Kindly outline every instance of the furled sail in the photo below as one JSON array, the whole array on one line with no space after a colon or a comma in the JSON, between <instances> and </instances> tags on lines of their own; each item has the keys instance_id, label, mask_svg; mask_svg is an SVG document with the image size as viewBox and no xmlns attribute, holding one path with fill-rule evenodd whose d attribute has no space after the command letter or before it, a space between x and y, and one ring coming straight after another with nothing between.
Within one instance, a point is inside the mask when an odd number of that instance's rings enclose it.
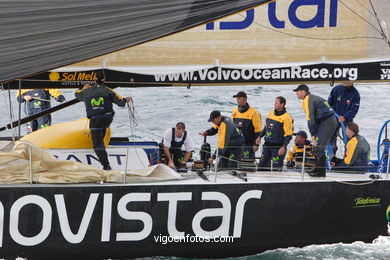
<instances>
[{"instance_id":1,"label":"furled sail","mask_svg":"<svg viewBox=\"0 0 390 260\"><path fill-rule=\"evenodd\" d=\"M0 71L0 82L3 82L74 63L142 43L196 26L206 22L268 2L269 0L139 0L76 0L59 1L49 0L32 0L28 1L16 0L9 1L1 0L0 5L0 59L2 64Z\"/></svg>"},{"instance_id":2,"label":"furled sail","mask_svg":"<svg viewBox=\"0 0 390 260\"><path fill-rule=\"evenodd\" d=\"M78 87L93 79L93 70L104 69L107 84L113 87L139 87L150 86L230 84L256 84L306 82L359 81L390 81L390 53L387 23L390 27L390 17L385 12L390 9L390 0L278 0L217 21L212 22L160 39L92 59L53 71L33 76L22 80L22 88L39 88L46 87L67 88ZM8 86L14 89L20 87L16 81Z\"/></svg>"}]
</instances>

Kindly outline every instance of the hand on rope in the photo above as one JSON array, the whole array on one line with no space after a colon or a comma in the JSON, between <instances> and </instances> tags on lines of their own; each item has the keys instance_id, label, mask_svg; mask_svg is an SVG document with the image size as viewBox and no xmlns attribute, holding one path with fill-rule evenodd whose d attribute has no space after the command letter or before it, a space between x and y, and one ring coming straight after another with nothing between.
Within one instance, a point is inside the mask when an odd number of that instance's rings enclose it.
<instances>
[{"instance_id":1,"label":"hand on rope","mask_svg":"<svg viewBox=\"0 0 390 260\"><path fill-rule=\"evenodd\" d=\"M126 100L130 100L126 103L128 108L129 118L130 126L133 128L138 126L138 121L135 114L135 110L133 101L131 97L126 97Z\"/></svg>"}]
</instances>

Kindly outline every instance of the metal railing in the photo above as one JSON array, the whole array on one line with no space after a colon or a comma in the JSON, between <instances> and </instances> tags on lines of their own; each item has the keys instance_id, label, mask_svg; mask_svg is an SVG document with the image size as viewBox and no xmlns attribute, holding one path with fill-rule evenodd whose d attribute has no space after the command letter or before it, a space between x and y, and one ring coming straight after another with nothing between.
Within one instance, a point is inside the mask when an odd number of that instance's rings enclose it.
<instances>
[{"instance_id":1,"label":"metal railing","mask_svg":"<svg viewBox=\"0 0 390 260\"><path fill-rule=\"evenodd\" d=\"M217 182L218 171L223 169L219 168L220 160L223 159L227 161L231 161L237 164L237 167L232 170L248 170L248 165L244 168L240 167L240 160L233 159L220 154L221 150L217 148L215 154L216 158L214 161L214 181ZM309 147L304 144L302 154L302 162L295 166L290 169L299 170L301 175L301 180L304 181L306 171L308 167L307 159L314 159L311 155L307 153ZM377 169L379 165L368 165L363 167L361 166L347 166L340 169L336 166L331 169L343 172L346 170L351 170L346 172L350 172L354 173L354 169L358 172L372 172L371 170L375 168ZM126 175L128 174L129 162L129 152L131 149L135 149L138 147L109 147L108 150L119 150L123 151L125 148L125 160L123 172L123 183L126 183ZM29 182L31 185L34 181L33 174L34 174L33 163L33 154L32 147L30 146L28 147L29 173ZM286 170L286 165L283 163L282 169L275 169L273 160L270 160L269 167L270 172L278 172ZM253 170L258 172L259 168L259 158L261 161L261 157L253 157ZM386 174L386 179L389 180L390 166L390 160L387 160L386 165L386 170L380 173ZM242 148L242 146L237 146L235 147L228 147L236 149ZM94 154L94 150L90 149L90 154ZM280 146L275 146L274 148L280 148ZM210 157L212 154L210 151ZM158 150L156 146L156 151ZM329 167L325 166L327 169ZM288 152L286 149L286 153Z\"/></svg>"}]
</instances>

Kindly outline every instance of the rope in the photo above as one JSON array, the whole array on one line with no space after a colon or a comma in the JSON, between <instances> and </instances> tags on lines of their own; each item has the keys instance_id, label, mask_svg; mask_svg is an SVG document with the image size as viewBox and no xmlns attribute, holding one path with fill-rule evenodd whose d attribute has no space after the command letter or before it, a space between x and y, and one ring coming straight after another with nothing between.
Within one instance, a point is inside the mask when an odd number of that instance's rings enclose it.
<instances>
[{"instance_id":1,"label":"rope","mask_svg":"<svg viewBox=\"0 0 390 260\"><path fill-rule=\"evenodd\" d=\"M384 31L382 26L380 22L377 14L373 4L372 5L372 1L370 0L370 4L372 9L374 13L378 24L380 28L380 32L384 40L385 40L389 47L390 47L390 42L387 38L386 33Z\"/></svg>"},{"instance_id":2,"label":"rope","mask_svg":"<svg viewBox=\"0 0 390 260\"><path fill-rule=\"evenodd\" d=\"M138 121L136 117L136 114L134 104L133 102L129 102L132 104L130 106L129 103L126 103L127 105L129 117L130 126L131 128L139 126L138 125Z\"/></svg>"},{"instance_id":3,"label":"rope","mask_svg":"<svg viewBox=\"0 0 390 260\"><path fill-rule=\"evenodd\" d=\"M128 102L125 104L127 104L129 119L129 124L131 132L132 141L133 143L133 147L136 153L138 159L141 163L144 168L148 167L146 166L148 165L144 165L143 160L141 159L135 146L135 142L134 133L133 129L138 126L138 120L136 119L135 112L134 102L130 102L131 104L130 106ZM126 159L128 159L127 157Z\"/></svg>"},{"instance_id":4,"label":"rope","mask_svg":"<svg viewBox=\"0 0 390 260\"><path fill-rule=\"evenodd\" d=\"M362 186L371 184L375 182L377 180L368 181L370 182L358 183L354 183L342 181L336 180L337 179L328 178L328 179L333 181L337 183L348 185L357 186Z\"/></svg>"},{"instance_id":5,"label":"rope","mask_svg":"<svg viewBox=\"0 0 390 260\"><path fill-rule=\"evenodd\" d=\"M285 32L266 26L254 21L253 23L259 26L278 33L289 36L305 39L316 40L346 40L365 39L372 39L383 40L383 38L379 37L363 37L359 36L355 37L348 37L332 38L328 38L314 37L299 35L291 33ZM241 14L238 14L244 18L246 18L246 16L245 16ZM380 31L378 29L374 27L378 32Z\"/></svg>"},{"instance_id":6,"label":"rope","mask_svg":"<svg viewBox=\"0 0 390 260\"><path fill-rule=\"evenodd\" d=\"M341 0L338 1L342 4L349 10L357 16L364 21L369 25L375 30L381 34L382 34L380 30L377 28L371 23L363 17L360 15L358 13L348 6Z\"/></svg>"}]
</instances>

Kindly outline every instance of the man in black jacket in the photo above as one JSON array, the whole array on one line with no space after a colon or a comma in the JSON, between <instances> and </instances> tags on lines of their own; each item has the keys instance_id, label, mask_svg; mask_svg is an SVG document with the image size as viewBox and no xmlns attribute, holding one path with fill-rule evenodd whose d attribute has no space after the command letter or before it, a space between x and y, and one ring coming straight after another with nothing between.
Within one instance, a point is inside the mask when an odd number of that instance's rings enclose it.
<instances>
[{"instance_id":1,"label":"man in black jacket","mask_svg":"<svg viewBox=\"0 0 390 260\"><path fill-rule=\"evenodd\" d=\"M107 154L103 140L106 133L106 130L110 125L113 120L114 112L112 104L113 102L119 106L124 107L127 102L132 102L132 98L130 97L123 98L111 89L103 85L104 81L104 76L103 72L99 71L96 74L96 83L91 85L87 84L81 89L75 92L76 99L84 102L86 110L87 116L90 120L89 127L90 127L93 146L94 150L100 161L104 170L111 170Z\"/></svg>"},{"instance_id":2,"label":"man in black jacket","mask_svg":"<svg viewBox=\"0 0 390 260\"><path fill-rule=\"evenodd\" d=\"M26 110L27 115L34 115L50 108L51 106L51 97L55 99L59 102L65 102L65 97L61 92L56 89L24 89L17 92L16 97L17 95L17 100L21 103L26 102ZM40 117L36 119L31 122L31 131L35 131L39 129L44 128L51 125L52 119L51 115L47 113L47 115Z\"/></svg>"},{"instance_id":3,"label":"man in black jacket","mask_svg":"<svg viewBox=\"0 0 390 260\"><path fill-rule=\"evenodd\" d=\"M303 100L302 106L304 110L308 124L309 131L312 137L313 153L316 159L316 167L313 172L309 173L312 177L326 177L326 165L325 146L330 142L332 137L333 137L337 127L337 121L333 110L325 99L315 95L312 95L309 91L309 86L302 84L293 90L296 94L298 98Z\"/></svg>"}]
</instances>

